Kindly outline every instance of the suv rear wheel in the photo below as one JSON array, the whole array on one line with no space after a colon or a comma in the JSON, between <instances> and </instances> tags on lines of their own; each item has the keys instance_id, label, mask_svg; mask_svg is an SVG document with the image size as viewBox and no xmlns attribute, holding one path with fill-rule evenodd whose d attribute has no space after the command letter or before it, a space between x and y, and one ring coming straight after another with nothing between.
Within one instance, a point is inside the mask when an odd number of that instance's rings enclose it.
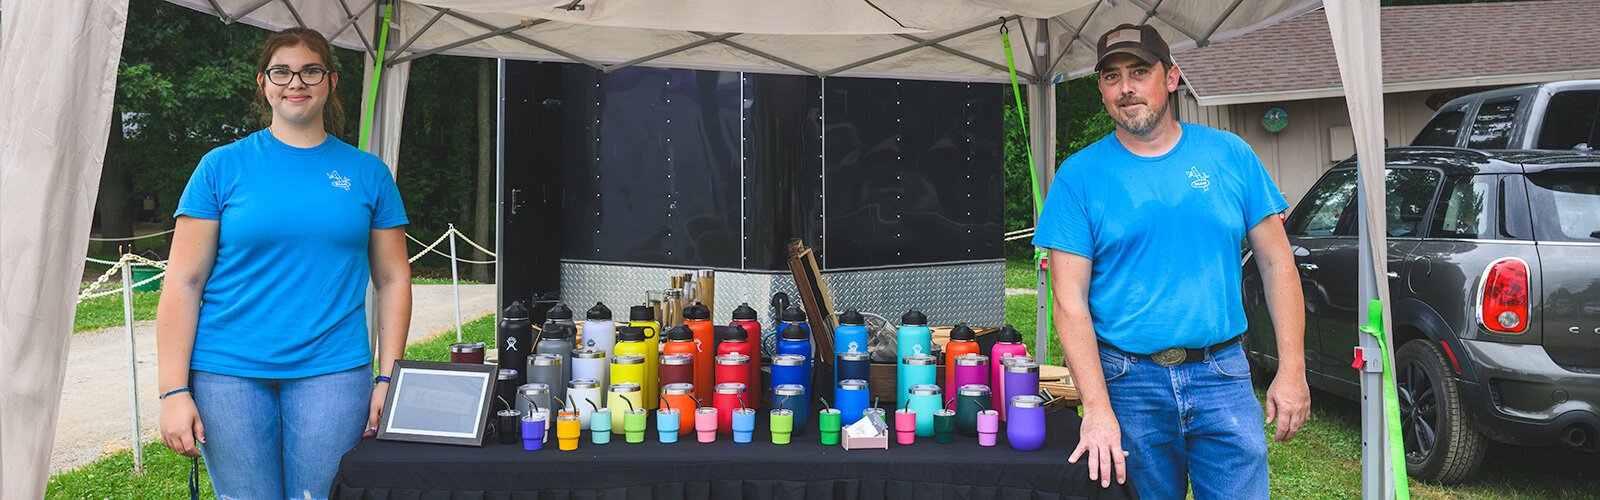
<instances>
[{"instance_id":1,"label":"suv rear wheel","mask_svg":"<svg viewBox=\"0 0 1600 500\"><path fill-rule=\"evenodd\" d=\"M1469 477L1481 466L1486 454L1487 438L1470 427L1457 388L1456 381L1450 374L1447 362L1439 348L1426 340L1414 340L1404 344L1396 354L1396 376L1401 424L1408 474L1421 480L1445 484L1459 483Z\"/></svg>"}]
</instances>

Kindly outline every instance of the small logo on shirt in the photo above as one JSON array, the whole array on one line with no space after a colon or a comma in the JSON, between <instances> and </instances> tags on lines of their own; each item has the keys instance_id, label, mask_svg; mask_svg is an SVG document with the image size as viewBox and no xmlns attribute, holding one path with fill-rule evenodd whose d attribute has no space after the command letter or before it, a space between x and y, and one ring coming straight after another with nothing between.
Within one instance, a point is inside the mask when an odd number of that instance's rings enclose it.
<instances>
[{"instance_id":1,"label":"small logo on shirt","mask_svg":"<svg viewBox=\"0 0 1600 500\"><path fill-rule=\"evenodd\" d=\"M1209 174L1199 171L1197 167L1193 166L1187 171L1187 177L1193 179L1190 183L1191 187L1209 192L1210 181L1209 180Z\"/></svg>"},{"instance_id":2,"label":"small logo on shirt","mask_svg":"<svg viewBox=\"0 0 1600 500\"><path fill-rule=\"evenodd\" d=\"M349 178L341 176L337 171L330 171L327 175L328 178L333 180L332 186L341 188L347 191L351 188L351 182Z\"/></svg>"}]
</instances>

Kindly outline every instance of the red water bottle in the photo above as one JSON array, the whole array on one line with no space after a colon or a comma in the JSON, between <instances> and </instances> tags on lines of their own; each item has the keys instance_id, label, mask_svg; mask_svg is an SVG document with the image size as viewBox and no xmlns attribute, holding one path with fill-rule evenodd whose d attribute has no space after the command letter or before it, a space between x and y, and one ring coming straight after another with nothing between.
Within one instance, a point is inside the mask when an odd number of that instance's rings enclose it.
<instances>
[{"instance_id":1,"label":"red water bottle","mask_svg":"<svg viewBox=\"0 0 1600 500\"><path fill-rule=\"evenodd\" d=\"M753 394L760 394L760 382L761 378L760 363L760 352L755 343L749 341L752 334L759 338L760 330L760 325L752 320L748 322L754 325L754 335L748 327L739 324L741 320L735 319L734 323L718 328L719 343L717 351L718 357L730 354L740 354L747 357L747 364L748 375L745 381L748 390ZM752 408L759 408L758 401L750 401ZM751 309L750 314L753 318L755 312ZM718 383L725 382L719 378ZM736 309L736 318L739 313ZM748 305L743 307L748 310Z\"/></svg>"}]
</instances>

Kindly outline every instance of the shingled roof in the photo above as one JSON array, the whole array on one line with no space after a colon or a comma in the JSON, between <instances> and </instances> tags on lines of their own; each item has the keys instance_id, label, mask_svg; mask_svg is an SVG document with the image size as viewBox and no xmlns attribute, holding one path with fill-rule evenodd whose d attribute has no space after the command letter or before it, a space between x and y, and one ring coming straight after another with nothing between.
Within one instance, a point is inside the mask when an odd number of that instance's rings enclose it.
<instances>
[{"instance_id":1,"label":"shingled roof","mask_svg":"<svg viewBox=\"0 0 1600 500\"><path fill-rule=\"evenodd\" d=\"M1539 82L1566 79L1600 78L1600 0L1547 0L1493 3L1383 7L1381 14L1384 91L1394 92ZM1173 55L1201 104L1210 105L1323 98L1342 95L1340 76L1324 11L1318 9L1248 34Z\"/></svg>"}]
</instances>

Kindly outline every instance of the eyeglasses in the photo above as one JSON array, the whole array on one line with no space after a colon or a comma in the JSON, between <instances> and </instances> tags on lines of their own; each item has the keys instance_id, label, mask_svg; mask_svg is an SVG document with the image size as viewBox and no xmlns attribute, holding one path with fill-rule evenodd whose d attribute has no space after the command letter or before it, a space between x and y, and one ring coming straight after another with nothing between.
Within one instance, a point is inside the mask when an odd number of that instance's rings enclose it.
<instances>
[{"instance_id":1,"label":"eyeglasses","mask_svg":"<svg viewBox=\"0 0 1600 500\"><path fill-rule=\"evenodd\" d=\"M297 75L305 86L314 86L320 84L326 77L329 71L321 67L313 66L297 71L292 71L287 68L281 67L269 68L266 72L267 80L275 85L286 86L291 83Z\"/></svg>"}]
</instances>

